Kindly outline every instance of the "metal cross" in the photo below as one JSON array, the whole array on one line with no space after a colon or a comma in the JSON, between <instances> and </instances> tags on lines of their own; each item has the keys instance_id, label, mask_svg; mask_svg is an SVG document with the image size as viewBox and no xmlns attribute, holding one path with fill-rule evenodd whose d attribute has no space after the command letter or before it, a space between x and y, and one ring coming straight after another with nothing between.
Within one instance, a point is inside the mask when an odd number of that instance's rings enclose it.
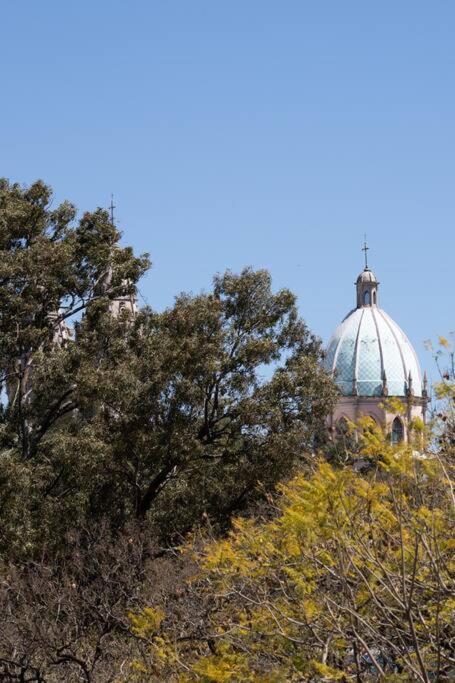
<instances>
[{"instance_id":1,"label":"metal cross","mask_svg":"<svg viewBox=\"0 0 455 683\"><path fill-rule=\"evenodd\" d=\"M368 268L368 257L367 253L369 249L369 248L367 245L366 239L366 235L365 233L364 240L364 246L362 247L362 251L364 251L365 259L365 268Z\"/></svg>"},{"instance_id":2,"label":"metal cross","mask_svg":"<svg viewBox=\"0 0 455 683\"><path fill-rule=\"evenodd\" d=\"M110 213L110 218L112 225L115 225L114 212L114 210L116 207L113 202L113 194L111 194L111 202L109 207Z\"/></svg>"}]
</instances>

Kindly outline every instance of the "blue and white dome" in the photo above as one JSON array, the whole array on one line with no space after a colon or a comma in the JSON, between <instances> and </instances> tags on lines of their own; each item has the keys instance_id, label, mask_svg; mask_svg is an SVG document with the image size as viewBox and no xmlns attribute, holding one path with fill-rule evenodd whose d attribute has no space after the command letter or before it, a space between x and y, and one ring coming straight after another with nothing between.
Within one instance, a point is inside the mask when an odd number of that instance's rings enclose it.
<instances>
[{"instance_id":1,"label":"blue and white dome","mask_svg":"<svg viewBox=\"0 0 455 683\"><path fill-rule=\"evenodd\" d=\"M343 395L372 397L386 395L403 397L411 393L418 397L422 396L422 377L417 356L409 340L401 329L377 304L377 289L378 283L374 274L366 267L357 280L357 308L350 312L335 331L330 340L325 359L325 366L333 372L335 380Z\"/></svg>"}]
</instances>

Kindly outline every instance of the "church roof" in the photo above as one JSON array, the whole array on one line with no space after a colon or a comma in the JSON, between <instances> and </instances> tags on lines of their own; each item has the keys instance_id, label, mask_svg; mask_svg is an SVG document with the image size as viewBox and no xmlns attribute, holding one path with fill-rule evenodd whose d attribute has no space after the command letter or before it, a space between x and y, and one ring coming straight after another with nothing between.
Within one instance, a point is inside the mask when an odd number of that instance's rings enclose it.
<instances>
[{"instance_id":1,"label":"church roof","mask_svg":"<svg viewBox=\"0 0 455 683\"><path fill-rule=\"evenodd\" d=\"M365 268L359 275L357 279L357 283L361 282L365 282L378 283L377 279L374 273L367 267L365 267Z\"/></svg>"},{"instance_id":2,"label":"church roof","mask_svg":"<svg viewBox=\"0 0 455 683\"><path fill-rule=\"evenodd\" d=\"M415 352L410 342L397 323L392 320L388 314L376 305L377 281L373 274L369 271L363 271L357 280L357 308L350 312L336 329L329 342L324 365L334 374L334 378L343 395L374 396L388 395L402 397L410 393L416 396L422 396L422 381L419 363ZM367 272L367 278L362 277Z\"/></svg>"}]
</instances>

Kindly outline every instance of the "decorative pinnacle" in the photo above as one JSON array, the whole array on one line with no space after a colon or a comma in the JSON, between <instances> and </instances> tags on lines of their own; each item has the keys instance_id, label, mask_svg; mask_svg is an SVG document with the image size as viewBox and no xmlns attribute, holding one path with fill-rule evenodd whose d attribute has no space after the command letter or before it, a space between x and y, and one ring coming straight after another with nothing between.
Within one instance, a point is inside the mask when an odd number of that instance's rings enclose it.
<instances>
[{"instance_id":1,"label":"decorative pinnacle","mask_svg":"<svg viewBox=\"0 0 455 683\"><path fill-rule=\"evenodd\" d=\"M411 371L409 371L408 376L408 395L413 395L413 381Z\"/></svg>"},{"instance_id":2,"label":"decorative pinnacle","mask_svg":"<svg viewBox=\"0 0 455 683\"><path fill-rule=\"evenodd\" d=\"M367 237L365 232L364 239L364 246L362 247L362 251L364 251L365 263L365 269L368 269L368 256L367 251L368 253L369 248L367 245Z\"/></svg>"},{"instance_id":3,"label":"decorative pinnacle","mask_svg":"<svg viewBox=\"0 0 455 683\"><path fill-rule=\"evenodd\" d=\"M383 369L382 374L382 392L383 396L387 396L388 395L388 391L387 378L385 369Z\"/></svg>"},{"instance_id":4,"label":"decorative pinnacle","mask_svg":"<svg viewBox=\"0 0 455 683\"><path fill-rule=\"evenodd\" d=\"M429 396L428 395L428 381L426 369L424 373L423 380L422 395L425 397Z\"/></svg>"}]
</instances>

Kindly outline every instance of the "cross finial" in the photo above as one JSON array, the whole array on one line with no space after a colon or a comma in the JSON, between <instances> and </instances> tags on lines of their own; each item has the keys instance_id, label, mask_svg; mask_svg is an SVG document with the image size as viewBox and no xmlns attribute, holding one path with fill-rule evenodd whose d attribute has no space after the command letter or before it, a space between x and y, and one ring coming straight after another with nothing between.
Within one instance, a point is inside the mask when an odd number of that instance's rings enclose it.
<instances>
[{"instance_id":1,"label":"cross finial","mask_svg":"<svg viewBox=\"0 0 455 683\"><path fill-rule=\"evenodd\" d=\"M368 269L368 256L367 251L368 253L369 247L367 246L367 242L366 233L364 236L364 246L362 247L362 251L364 251L365 261L365 269Z\"/></svg>"},{"instance_id":2,"label":"cross finial","mask_svg":"<svg viewBox=\"0 0 455 683\"><path fill-rule=\"evenodd\" d=\"M115 225L114 210L116 207L114 204L113 197L114 197L112 193L111 196L111 200L109 208L110 212L110 218L112 225Z\"/></svg>"}]
</instances>

